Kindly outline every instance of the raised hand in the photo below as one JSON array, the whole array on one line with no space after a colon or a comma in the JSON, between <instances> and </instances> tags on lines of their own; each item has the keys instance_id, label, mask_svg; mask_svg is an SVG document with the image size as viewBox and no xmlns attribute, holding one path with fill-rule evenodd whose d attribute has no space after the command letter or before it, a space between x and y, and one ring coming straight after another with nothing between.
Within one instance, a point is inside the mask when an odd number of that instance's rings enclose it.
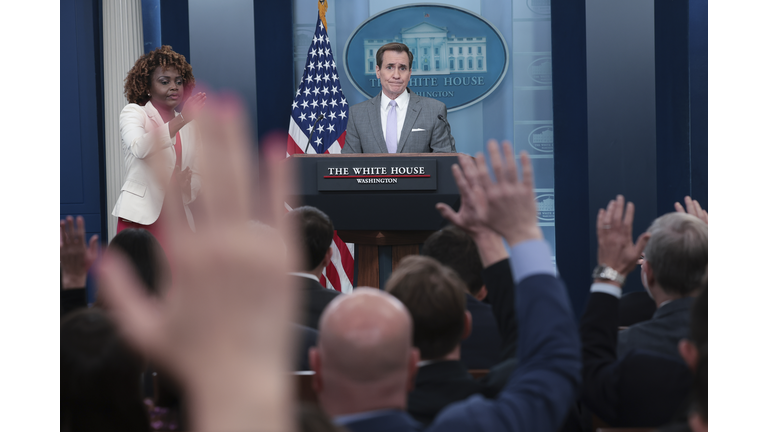
<instances>
[{"instance_id":1,"label":"raised hand","mask_svg":"<svg viewBox=\"0 0 768 432\"><path fill-rule=\"evenodd\" d=\"M679 202L675 202L674 206L676 211L680 213L687 213L695 216L701 220L706 224L708 224L708 215L707 211L702 208L697 200L692 200L688 195L684 199L685 205L685 209Z\"/></svg>"},{"instance_id":2,"label":"raised hand","mask_svg":"<svg viewBox=\"0 0 768 432\"><path fill-rule=\"evenodd\" d=\"M470 235L475 236L485 231L489 231L491 229L484 224L478 212L481 211L486 211L487 203L484 194L480 185L471 186L457 164L452 165L452 172L457 184L461 198L461 205L457 213L451 207L444 203L438 203L436 207L443 217L450 221L453 224L467 231ZM469 156L463 154L459 154L459 160L462 166L468 166L470 170L474 164Z\"/></svg>"},{"instance_id":3,"label":"raised hand","mask_svg":"<svg viewBox=\"0 0 768 432\"><path fill-rule=\"evenodd\" d=\"M645 233L640 236L635 244L632 239L632 227L634 215L634 204L630 202L626 204L622 195L617 195L616 199L610 201L606 209L600 209L596 218L598 245L598 263L607 265L625 277L635 268L650 237L650 233Z\"/></svg>"},{"instance_id":4,"label":"raised hand","mask_svg":"<svg viewBox=\"0 0 768 432\"><path fill-rule=\"evenodd\" d=\"M201 430L291 430L291 385L289 373L293 343L290 322L294 322L296 289L287 277L290 256L286 253L286 242L293 241L290 236L249 223L252 200L249 145L245 116L240 104L230 101L213 101L212 118L200 117L204 135L218 139L208 141L203 150L200 171L211 180L207 185L209 193L200 200L208 216L194 234L186 230L182 214L171 214L179 223L169 225L175 260L174 285L164 298L154 300L145 294L138 279L122 256L107 256L100 271L102 291L127 339L148 357L175 375L189 393L194 428ZM284 171L283 151L267 153L270 187L275 198L267 205L275 207L274 214L280 213L290 175Z\"/></svg>"},{"instance_id":5,"label":"raised hand","mask_svg":"<svg viewBox=\"0 0 768 432\"><path fill-rule=\"evenodd\" d=\"M62 285L63 289L82 288L86 286L87 273L91 266L98 256L98 236L94 234L91 238L87 247L85 243L85 224L82 216L77 216L76 225L72 216L67 216L66 220L60 221L60 262L62 273Z\"/></svg>"},{"instance_id":6,"label":"raised hand","mask_svg":"<svg viewBox=\"0 0 768 432\"><path fill-rule=\"evenodd\" d=\"M498 143L494 140L489 140L488 147L491 165L497 181L491 180L483 153L476 154L475 161L468 157L460 157L461 171L455 166L453 172L462 195L462 205L464 205L465 197L469 197L465 214L467 220L481 223L505 238L510 246L528 240L544 238L537 224L537 210L533 190L533 170L527 152L521 152L522 181L518 180L517 168L511 144L505 141L503 145L504 158L502 158ZM454 223L463 221L462 215L451 213L442 206L443 215Z\"/></svg>"},{"instance_id":7,"label":"raised hand","mask_svg":"<svg viewBox=\"0 0 768 432\"><path fill-rule=\"evenodd\" d=\"M181 114L185 122L189 122L197 118L199 113L205 105L207 97L206 93L198 92L198 93L189 98L185 103L183 108Z\"/></svg>"}]
</instances>

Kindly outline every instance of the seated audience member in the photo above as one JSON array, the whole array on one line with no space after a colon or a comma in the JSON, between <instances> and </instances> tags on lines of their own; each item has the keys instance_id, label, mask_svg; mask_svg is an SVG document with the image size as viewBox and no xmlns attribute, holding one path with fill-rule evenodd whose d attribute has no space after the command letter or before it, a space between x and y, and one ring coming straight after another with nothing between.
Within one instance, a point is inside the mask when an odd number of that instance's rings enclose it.
<instances>
[{"instance_id":1,"label":"seated audience member","mask_svg":"<svg viewBox=\"0 0 768 432\"><path fill-rule=\"evenodd\" d=\"M131 261L142 281L147 288L149 293L158 296L163 294L171 282L171 274L169 262L165 253L160 244L151 232L144 229L128 228L118 233L109 243L108 250L118 250L127 256Z\"/></svg>"},{"instance_id":2,"label":"seated audience member","mask_svg":"<svg viewBox=\"0 0 768 432\"><path fill-rule=\"evenodd\" d=\"M500 380L491 380L489 376L476 381L461 362L460 342L473 330L473 316L466 309L466 287L454 271L431 258L422 256L408 256L402 260L386 285L386 290L405 305L413 320L413 345L419 349L421 359L415 381L415 388L408 395L408 413L421 423L428 425L443 408L452 403L463 400L475 393L494 398L508 378L509 372ZM489 383L502 381L501 386L493 386Z\"/></svg>"},{"instance_id":3,"label":"seated audience member","mask_svg":"<svg viewBox=\"0 0 768 432\"><path fill-rule=\"evenodd\" d=\"M644 251L644 258L641 268L641 276L644 286L656 303L657 309L650 320L633 325L619 333L618 348L618 355L622 356L632 349L644 349L671 356L679 356L677 348L678 342L688 334L688 328L691 304L707 273L708 259L707 239L708 225L694 215L677 212L664 215L656 219L648 230L650 237Z\"/></svg>"},{"instance_id":4,"label":"seated audience member","mask_svg":"<svg viewBox=\"0 0 768 432\"><path fill-rule=\"evenodd\" d=\"M292 382L286 366L291 350L289 326L296 308L296 289L286 275L293 255L288 253L295 230L285 227L282 239L244 228L250 203L248 170L242 166L249 160L244 117L237 105L217 106L214 100L214 121L202 123L212 129L206 133L221 137L214 151L208 151L203 175L217 179L206 192L217 205L204 202L212 223L182 240L179 250L179 294L151 303L124 261L107 255L101 269L101 287L127 337L149 357L172 367L190 394L194 430L293 430ZM555 275L550 252L537 225L530 158L522 152L523 181L518 180L512 147L505 143L505 166L496 142L490 142L489 151L498 182L491 181L482 152L476 156L477 163L467 156L459 156L463 170L453 169L462 194L463 211L472 213L507 240L516 284L516 304L520 329L518 351L520 363L496 401L477 396L445 408L428 430L451 431L495 430L556 432L578 390L580 368L578 337L565 288ZM419 355L411 345L411 324L406 308L386 292L364 290L336 298L323 313L317 350L313 352L318 394L329 415L346 414L347 429L366 421L373 430L388 430L387 425L373 421L377 417L394 418L392 410L401 412L401 423L391 430L414 430L413 421L402 410ZM278 216L286 195L288 174L285 165L273 164L267 177L272 192L271 213ZM371 311L371 315L391 314L378 328L361 318L363 326L331 324L345 308L349 317L361 316L354 304ZM360 384L333 401L322 393L349 383ZM284 147L264 145L278 150L266 155L271 162L284 158ZM371 338L388 343L371 344ZM226 261L227 267L213 264ZM347 371L340 364L352 365ZM227 283L210 284L219 279Z\"/></svg>"},{"instance_id":5,"label":"seated audience member","mask_svg":"<svg viewBox=\"0 0 768 432\"><path fill-rule=\"evenodd\" d=\"M693 384L690 396L690 406L686 418L662 427L658 432L698 432L707 431L708 386L708 363L707 359L708 353L708 289L706 285L692 306L690 338L681 340L679 345L680 353L686 363L693 373Z\"/></svg>"},{"instance_id":6,"label":"seated audience member","mask_svg":"<svg viewBox=\"0 0 768 432\"><path fill-rule=\"evenodd\" d=\"M320 316L327 305L340 293L334 290L323 287L319 282L323 271L330 262L332 255L332 246L334 231L333 225L330 219L325 213L314 207L304 206L292 210L287 216L298 228L298 241L303 251L300 255L302 258L299 270L290 274L300 280L302 288L303 313L304 317L302 323L311 328L317 329Z\"/></svg>"},{"instance_id":7,"label":"seated audience member","mask_svg":"<svg viewBox=\"0 0 768 432\"><path fill-rule=\"evenodd\" d=\"M98 309L81 309L65 317L61 323L60 349L61 385L61 410L60 419L62 431L123 431L130 432L150 430L148 415L142 401L141 388L142 360L130 350L119 335L115 326L104 312Z\"/></svg>"},{"instance_id":8,"label":"seated audience member","mask_svg":"<svg viewBox=\"0 0 768 432\"><path fill-rule=\"evenodd\" d=\"M636 244L632 241L633 204L628 202L625 212L623 196L619 195L616 200L611 201L605 210L601 209L597 216L598 261L603 268L595 274L590 296L581 323L583 374L583 402L593 413L613 427L657 427L673 420L681 414L691 383L691 373L689 367L677 356L672 356L642 349L631 349L623 356L617 354L619 300L623 279L637 266L637 259L655 234L647 232L639 237ZM706 322L689 317L691 335L700 333L702 326L706 330ZM678 348L684 359L690 357L687 342L681 341Z\"/></svg>"},{"instance_id":9,"label":"seated audience member","mask_svg":"<svg viewBox=\"0 0 768 432\"><path fill-rule=\"evenodd\" d=\"M514 316L514 287L507 254L501 238L496 234L486 229L482 230L451 225L431 235L426 241L422 249L422 255L431 257L455 271L469 288L466 294L466 308L472 317L472 332L461 343L461 362L469 369L489 369L503 359L513 358L516 345L517 328ZM483 303L484 298L489 304Z\"/></svg>"},{"instance_id":10,"label":"seated audience member","mask_svg":"<svg viewBox=\"0 0 768 432\"><path fill-rule=\"evenodd\" d=\"M86 282L89 269L98 256L98 236L92 236L87 247L85 243L85 223L82 216L78 216L75 225L75 219L70 215L64 220L60 221L60 259L61 287L60 308L62 317L77 309L87 306L86 289Z\"/></svg>"},{"instance_id":11,"label":"seated audience member","mask_svg":"<svg viewBox=\"0 0 768 432\"><path fill-rule=\"evenodd\" d=\"M420 352L412 346L412 321L408 311L397 299L385 292L369 288L356 288L353 293L339 297L330 304L321 317L318 346L310 351L310 361L315 372L313 384L321 406L337 425L343 426L352 431L385 430L399 431L417 430L421 427L405 412L407 391L412 387Z\"/></svg>"},{"instance_id":12,"label":"seated audience member","mask_svg":"<svg viewBox=\"0 0 768 432\"><path fill-rule=\"evenodd\" d=\"M87 306L85 285L88 271L98 255L97 235L91 238L90 245L86 248L84 242L85 225L82 216L77 216L77 227L74 226L73 219L70 215L65 221L61 221L61 235L62 239L60 248L62 273L62 297L61 302L62 316L73 310ZM159 243L149 231L141 229L126 229L117 234L109 244L108 249L119 251L128 257L144 285L150 294L157 296L161 294L170 284L171 273L167 258ZM102 306L98 296L95 304Z\"/></svg>"}]
</instances>

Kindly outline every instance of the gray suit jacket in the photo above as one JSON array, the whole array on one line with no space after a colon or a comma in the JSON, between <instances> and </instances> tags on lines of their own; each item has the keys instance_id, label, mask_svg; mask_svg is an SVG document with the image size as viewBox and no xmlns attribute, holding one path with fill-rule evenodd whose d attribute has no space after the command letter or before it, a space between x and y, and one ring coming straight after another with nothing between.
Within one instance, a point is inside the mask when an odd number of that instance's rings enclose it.
<instances>
[{"instance_id":1,"label":"gray suit jacket","mask_svg":"<svg viewBox=\"0 0 768 432\"><path fill-rule=\"evenodd\" d=\"M691 297L686 297L669 302L658 309L650 320L635 324L618 333L618 357L623 357L630 349L644 349L675 358L680 358L678 347L679 340L689 336L690 310L695 299Z\"/></svg>"},{"instance_id":2,"label":"gray suit jacket","mask_svg":"<svg viewBox=\"0 0 768 432\"><path fill-rule=\"evenodd\" d=\"M445 104L434 99L419 96L409 90L410 96L407 112L397 149L397 153L423 153L436 152L455 153L455 141L450 133L450 129L447 123L447 110ZM380 105L382 94L381 91L377 96L367 101L354 105L350 109L346 132L345 144L342 150L342 154L357 153L388 153L384 134L382 129ZM441 115L445 121L439 119L437 115Z\"/></svg>"}]
</instances>

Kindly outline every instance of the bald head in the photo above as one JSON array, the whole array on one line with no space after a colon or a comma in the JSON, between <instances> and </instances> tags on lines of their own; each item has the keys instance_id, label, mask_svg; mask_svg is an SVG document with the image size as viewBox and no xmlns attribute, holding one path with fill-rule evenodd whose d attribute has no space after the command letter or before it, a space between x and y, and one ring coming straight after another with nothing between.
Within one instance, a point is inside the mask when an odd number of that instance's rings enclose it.
<instances>
[{"instance_id":1,"label":"bald head","mask_svg":"<svg viewBox=\"0 0 768 432\"><path fill-rule=\"evenodd\" d=\"M356 288L352 294L338 297L327 306L320 319L318 349L322 358L323 372L329 380L333 376L354 382L367 383L388 379L393 375L406 374L412 350L412 322L408 311L402 303L388 293L372 288Z\"/></svg>"}]
</instances>

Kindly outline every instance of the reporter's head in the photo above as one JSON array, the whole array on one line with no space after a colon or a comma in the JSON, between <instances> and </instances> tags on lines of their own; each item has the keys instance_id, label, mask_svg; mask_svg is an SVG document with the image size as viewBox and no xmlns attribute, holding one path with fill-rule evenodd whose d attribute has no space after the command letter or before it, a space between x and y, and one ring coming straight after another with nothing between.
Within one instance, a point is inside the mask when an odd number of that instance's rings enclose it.
<instances>
[{"instance_id":1,"label":"reporter's head","mask_svg":"<svg viewBox=\"0 0 768 432\"><path fill-rule=\"evenodd\" d=\"M651 236L644 250L643 278L653 294L652 286L656 286L666 294L675 297L684 297L692 295L701 288L707 274L708 262L708 228L706 224L695 216L683 213L668 213L654 220L648 231Z\"/></svg>"},{"instance_id":2,"label":"reporter's head","mask_svg":"<svg viewBox=\"0 0 768 432\"><path fill-rule=\"evenodd\" d=\"M60 336L61 354L61 429L73 431L96 431L101 430L124 431L150 431L146 413L141 400L141 377L143 362L124 342L111 318L97 307L75 312L62 319Z\"/></svg>"},{"instance_id":3,"label":"reporter's head","mask_svg":"<svg viewBox=\"0 0 768 432\"><path fill-rule=\"evenodd\" d=\"M292 222L298 231L297 239L303 250L299 255L303 257L301 271L312 271L322 264L324 268L330 258L330 249L334 233L334 227L332 222L326 214L317 208L310 206L303 206L294 209L285 216Z\"/></svg>"},{"instance_id":4,"label":"reporter's head","mask_svg":"<svg viewBox=\"0 0 768 432\"><path fill-rule=\"evenodd\" d=\"M414 346L419 348L423 360L441 359L457 349L462 339L468 336L471 329L471 316L466 310L466 286L453 270L442 265L433 258L421 256L408 256L401 261L386 285L386 291L396 297L408 308L414 323Z\"/></svg>"},{"instance_id":5,"label":"reporter's head","mask_svg":"<svg viewBox=\"0 0 768 432\"><path fill-rule=\"evenodd\" d=\"M434 233L428 237L423 246L421 255L433 258L445 266L453 270L459 275L466 285L470 294L476 297L484 285L482 277L483 266L476 244L468 232L454 225L450 225Z\"/></svg>"},{"instance_id":6,"label":"reporter's head","mask_svg":"<svg viewBox=\"0 0 768 432\"><path fill-rule=\"evenodd\" d=\"M310 351L310 362L315 374L314 386L321 404L327 413L332 416L384 408L405 408L407 393L411 386L419 359L418 350L412 348L412 321L407 309L394 297L377 289L357 288L351 294L338 297L327 306L320 319L318 345Z\"/></svg>"}]
</instances>

